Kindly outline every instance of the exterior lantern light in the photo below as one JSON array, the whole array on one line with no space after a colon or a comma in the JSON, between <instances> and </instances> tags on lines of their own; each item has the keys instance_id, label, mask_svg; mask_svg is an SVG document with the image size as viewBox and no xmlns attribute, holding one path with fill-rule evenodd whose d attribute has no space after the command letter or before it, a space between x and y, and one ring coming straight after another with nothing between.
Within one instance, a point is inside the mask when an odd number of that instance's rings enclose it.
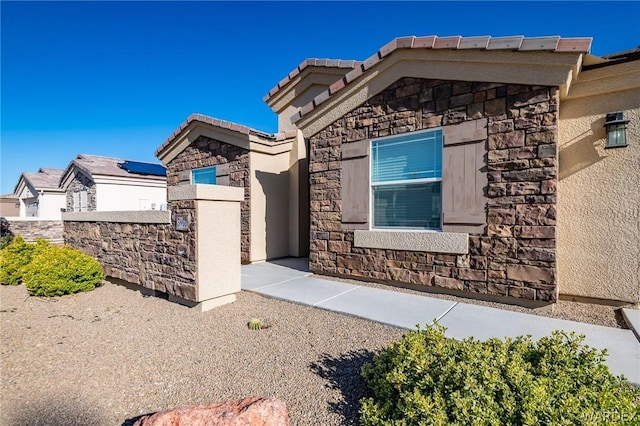
<instances>
[{"instance_id":1,"label":"exterior lantern light","mask_svg":"<svg viewBox=\"0 0 640 426\"><path fill-rule=\"evenodd\" d=\"M619 111L619 112L608 113L606 116L606 120L604 126L607 132L607 142L605 148L610 148L627 147L626 126L629 120L625 120L623 112Z\"/></svg>"}]
</instances>

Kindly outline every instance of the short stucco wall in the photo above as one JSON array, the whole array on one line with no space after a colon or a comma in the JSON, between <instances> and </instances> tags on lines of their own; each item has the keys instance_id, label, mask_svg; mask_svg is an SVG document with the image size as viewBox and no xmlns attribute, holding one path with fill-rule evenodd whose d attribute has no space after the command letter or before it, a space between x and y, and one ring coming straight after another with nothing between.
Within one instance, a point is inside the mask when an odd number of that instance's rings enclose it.
<instances>
[{"instance_id":1,"label":"short stucco wall","mask_svg":"<svg viewBox=\"0 0 640 426\"><path fill-rule=\"evenodd\" d=\"M640 178L640 90L565 101L560 108L559 146L558 225L557 229L559 286L561 295L640 303L640 192L638 188ZM625 118L630 120L627 131L628 147L605 150L606 134L603 127L606 113L624 110Z\"/></svg>"},{"instance_id":2,"label":"short stucco wall","mask_svg":"<svg viewBox=\"0 0 640 426\"><path fill-rule=\"evenodd\" d=\"M33 242L39 238L47 240L54 244L62 244L63 240L63 222L60 220L40 220L39 218L7 217L3 217L2 220L7 229L5 230L3 225L3 232L9 233L23 237L26 241Z\"/></svg>"}]
</instances>

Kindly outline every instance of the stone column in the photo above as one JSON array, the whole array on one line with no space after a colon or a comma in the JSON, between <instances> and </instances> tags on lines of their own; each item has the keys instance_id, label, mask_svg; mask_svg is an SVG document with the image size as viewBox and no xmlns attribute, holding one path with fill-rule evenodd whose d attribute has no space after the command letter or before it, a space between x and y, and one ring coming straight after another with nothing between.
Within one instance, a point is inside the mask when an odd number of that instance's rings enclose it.
<instances>
[{"instance_id":1,"label":"stone column","mask_svg":"<svg viewBox=\"0 0 640 426\"><path fill-rule=\"evenodd\" d=\"M195 236L196 288L194 300L187 300L170 294L170 300L196 307L204 311L236 300L236 293L240 291L241 244L240 205L244 198L244 188L216 185L181 185L168 188L168 204L192 201L195 205L191 213L186 214L174 212L172 220L174 232L194 232ZM188 250L189 246L182 249Z\"/></svg>"}]
</instances>

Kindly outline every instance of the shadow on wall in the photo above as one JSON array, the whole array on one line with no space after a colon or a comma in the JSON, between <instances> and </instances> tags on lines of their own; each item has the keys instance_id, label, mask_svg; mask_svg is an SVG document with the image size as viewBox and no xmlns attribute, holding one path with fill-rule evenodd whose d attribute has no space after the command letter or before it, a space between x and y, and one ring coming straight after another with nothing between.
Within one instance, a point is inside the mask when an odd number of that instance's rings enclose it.
<instances>
[{"instance_id":1,"label":"shadow on wall","mask_svg":"<svg viewBox=\"0 0 640 426\"><path fill-rule=\"evenodd\" d=\"M266 259L269 259L287 256L289 252L289 172L273 173L256 170L256 177L260 183L260 186L264 195L265 203L265 227L264 231L265 235ZM251 198L252 208L254 208L255 198ZM257 224L251 223L252 228Z\"/></svg>"},{"instance_id":2,"label":"shadow on wall","mask_svg":"<svg viewBox=\"0 0 640 426\"><path fill-rule=\"evenodd\" d=\"M366 396L372 396L366 392L368 389L361 375L361 369L364 364L373 361L374 352L362 350L351 351L336 357L326 354L322 354L320 359L316 362L310 365L310 370L328 382L329 387L340 392L342 397L339 401L329 402L329 410L343 417L343 425L359 425L359 413L360 399Z\"/></svg>"},{"instance_id":3,"label":"shadow on wall","mask_svg":"<svg viewBox=\"0 0 640 426\"><path fill-rule=\"evenodd\" d=\"M605 143L603 140L606 136L604 125L605 119L604 117L592 123L591 130L586 131L569 141L559 149L559 180L562 180L606 158L606 156L600 154L596 147Z\"/></svg>"}]
</instances>

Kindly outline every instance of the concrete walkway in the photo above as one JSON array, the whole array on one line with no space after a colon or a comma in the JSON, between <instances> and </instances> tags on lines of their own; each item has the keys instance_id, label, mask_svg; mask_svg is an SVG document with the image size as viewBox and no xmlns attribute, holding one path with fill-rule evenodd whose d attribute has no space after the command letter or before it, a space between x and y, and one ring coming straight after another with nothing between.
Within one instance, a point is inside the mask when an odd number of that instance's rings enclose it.
<instances>
[{"instance_id":1,"label":"concrete walkway","mask_svg":"<svg viewBox=\"0 0 640 426\"><path fill-rule=\"evenodd\" d=\"M492 337L503 338L530 334L535 339L548 335L554 330L560 329L586 335L584 343L608 351L607 364L614 375L624 374L631 383L640 386L640 343L633 331L545 317L434 298L424 296L345 283L316 277L309 271L307 259L286 258L278 260L242 266L242 289L266 296L363 318L402 328L413 329L417 325L431 324L435 320L447 328L446 335L458 339L470 337L482 340ZM639 311L624 312L637 319Z\"/></svg>"}]
</instances>

